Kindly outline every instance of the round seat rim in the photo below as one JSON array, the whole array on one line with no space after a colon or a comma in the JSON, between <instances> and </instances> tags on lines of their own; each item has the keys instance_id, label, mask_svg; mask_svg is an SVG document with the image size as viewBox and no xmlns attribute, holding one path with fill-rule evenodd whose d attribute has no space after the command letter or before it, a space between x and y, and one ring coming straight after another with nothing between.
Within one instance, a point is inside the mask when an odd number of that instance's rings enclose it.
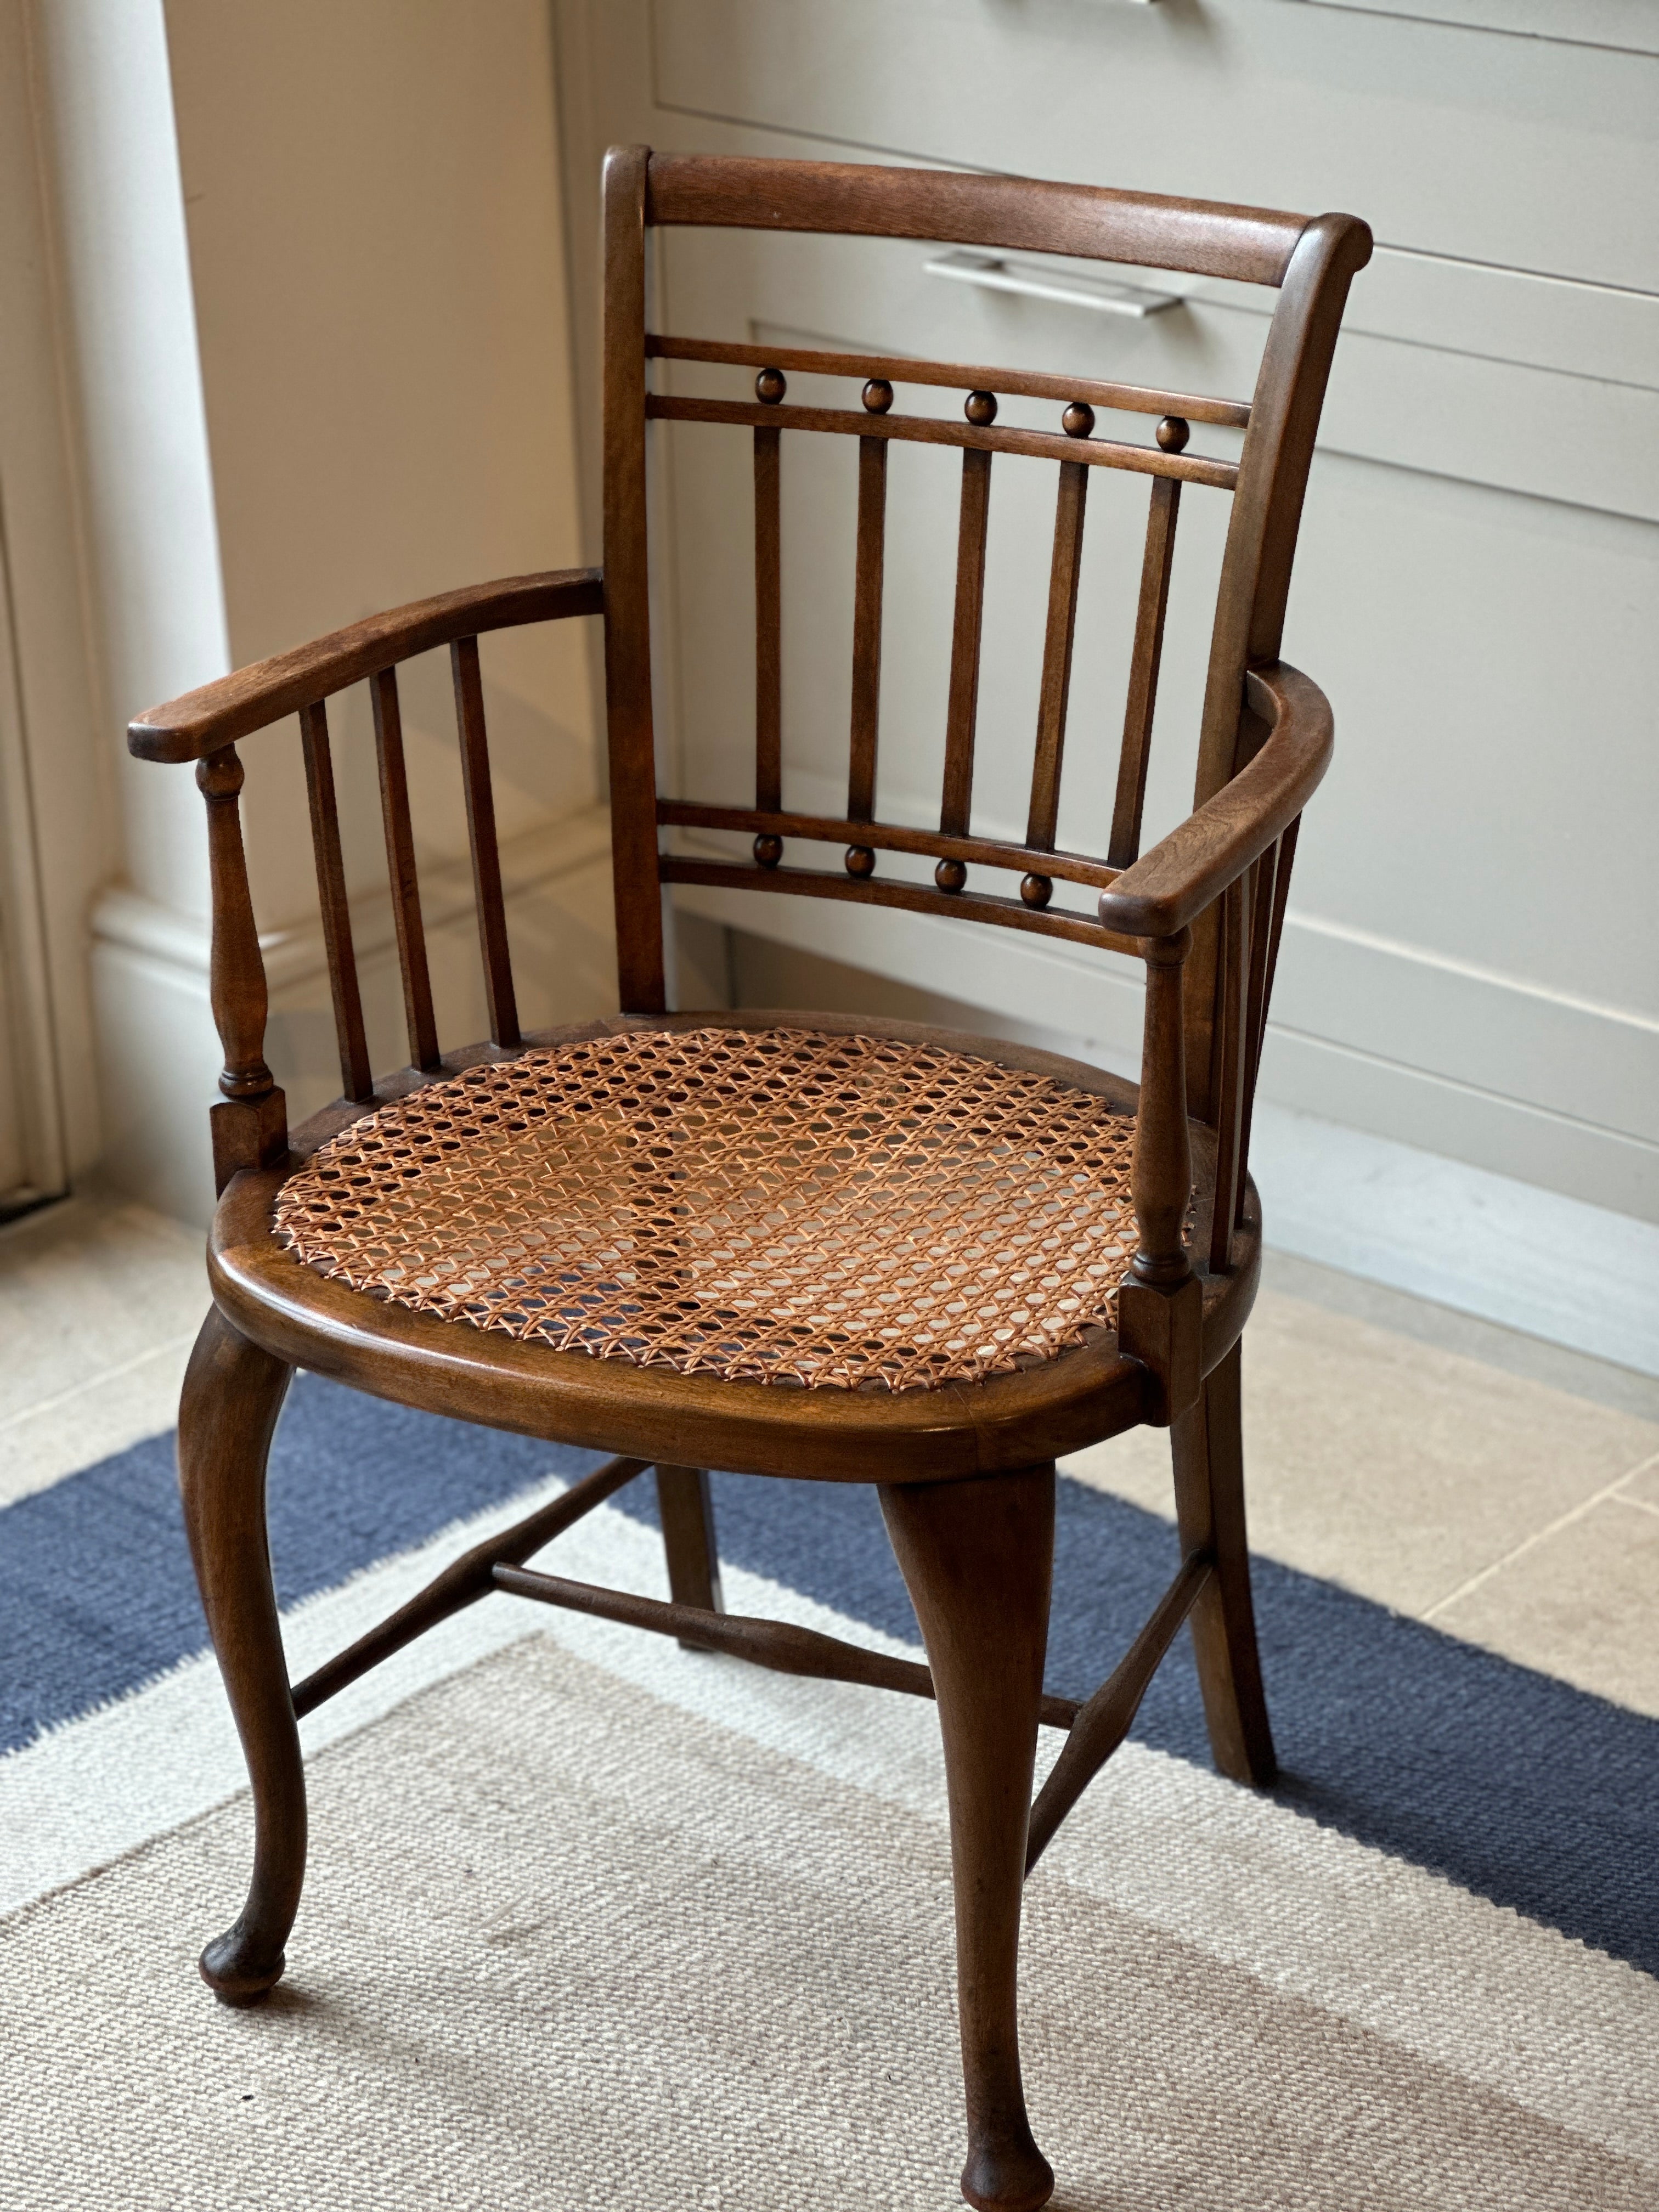
<instances>
[{"instance_id":1,"label":"round seat rim","mask_svg":"<svg viewBox=\"0 0 1659 2212\"><path fill-rule=\"evenodd\" d=\"M894 1393L736 1381L563 1350L393 1304L325 1276L294 1256L274 1234L271 1215L279 1188L325 1139L424 1079L407 1070L374 1102L337 1103L295 1132L295 1149L283 1165L235 1176L216 1209L208 1257L214 1299L231 1325L278 1358L398 1403L581 1448L755 1474L860 1481L945 1480L1012 1469L1083 1449L1144 1421L1145 1369L1119 1352L1112 1332L1020 1372ZM1030 1048L888 1018L747 1010L622 1018L541 1032L523 1040L526 1052L624 1030L723 1026L841 1032L923 1042L1081 1085L1133 1111L1137 1087L1088 1065ZM1197 1267L1204 1290L1204 1370L1214 1367L1242 1332L1260 1276L1260 1209L1251 1186L1231 1273L1216 1279ZM1200 1227L1213 1179L1213 1132L1193 1124ZM439 1080L483 1059L515 1057L482 1046L448 1057Z\"/></svg>"}]
</instances>

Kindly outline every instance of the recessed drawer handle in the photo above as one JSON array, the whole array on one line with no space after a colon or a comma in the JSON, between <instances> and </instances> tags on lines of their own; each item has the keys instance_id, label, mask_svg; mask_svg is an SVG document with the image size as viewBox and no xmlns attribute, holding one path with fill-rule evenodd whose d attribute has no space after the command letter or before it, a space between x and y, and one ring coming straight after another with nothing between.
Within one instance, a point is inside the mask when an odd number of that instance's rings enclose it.
<instances>
[{"instance_id":1,"label":"recessed drawer handle","mask_svg":"<svg viewBox=\"0 0 1659 2212\"><path fill-rule=\"evenodd\" d=\"M993 290L1027 296L1140 319L1185 304L1180 295L1084 276L1054 273L1039 264L959 249L936 256L925 264L926 273Z\"/></svg>"}]
</instances>

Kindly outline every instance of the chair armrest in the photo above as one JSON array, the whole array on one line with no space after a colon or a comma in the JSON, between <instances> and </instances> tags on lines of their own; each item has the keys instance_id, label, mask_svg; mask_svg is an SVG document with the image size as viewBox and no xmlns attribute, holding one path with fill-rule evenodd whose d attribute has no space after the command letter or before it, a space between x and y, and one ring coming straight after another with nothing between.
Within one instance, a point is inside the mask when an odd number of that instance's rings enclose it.
<instances>
[{"instance_id":1,"label":"chair armrest","mask_svg":"<svg viewBox=\"0 0 1659 2212\"><path fill-rule=\"evenodd\" d=\"M142 714L128 727L129 750L140 758L173 763L197 760L363 678L425 651L489 631L562 617L601 613L605 605L602 577L599 569L567 569L483 583L409 604L250 665Z\"/></svg>"},{"instance_id":2,"label":"chair armrest","mask_svg":"<svg viewBox=\"0 0 1659 2212\"><path fill-rule=\"evenodd\" d=\"M1322 778L1333 750L1333 719L1328 703L1317 686L1295 668L1279 661L1246 673L1245 686L1249 708L1270 725L1269 734L1255 757L1224 788L1125 872L1099 896L1099 919L1110 930L1141 939L1170 938L1193 921L1275 841L1299 814Z\"/></svg>"}]
</instances>

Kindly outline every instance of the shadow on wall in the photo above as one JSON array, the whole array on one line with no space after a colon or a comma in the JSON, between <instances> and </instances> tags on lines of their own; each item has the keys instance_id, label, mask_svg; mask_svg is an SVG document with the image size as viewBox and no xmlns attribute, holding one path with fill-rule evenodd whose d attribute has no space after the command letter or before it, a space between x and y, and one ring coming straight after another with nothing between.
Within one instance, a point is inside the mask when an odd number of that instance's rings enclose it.
<instances>
[{"instance_id":1,"label":"shadow on wall","mask_svg":"<svg viewBox=\"0 0 1659 2212\"><path fill-rule=\"evenodd\" d=\"M1651 1880L1659 1797L1659 1723L1463 1643L1312 1577L1258 1559L1255 1584L1267 1686L1285 1778L1275 1794L1293 1810L1644 1969L1659 1974L1659 1899ZM206 1642L179 1523L171 1435L153 1438L0 1511L0 1754L157 1676ZM453 1424L299 1376L271 1452L271 1539L281 1602L288 1607L556 1472L570 1479L597 1462L595 1455ZM714 1480L722 1558L774 1578L885 1633L915 1639L915 1620L869 1489L724 1475ZM1115 1664L1174 1570L1173 1528L1156 1515L1062 1480L1048 1682L1060 1694L1086 1697ZM1206 1765L1209 1759L1195 1678L1183 1644L1156 1678L1133 1731L1144 1743ZM615 1501L636 1520L655 1522L654 1486L638 1483Z\"/></svg>"}]
</instances>

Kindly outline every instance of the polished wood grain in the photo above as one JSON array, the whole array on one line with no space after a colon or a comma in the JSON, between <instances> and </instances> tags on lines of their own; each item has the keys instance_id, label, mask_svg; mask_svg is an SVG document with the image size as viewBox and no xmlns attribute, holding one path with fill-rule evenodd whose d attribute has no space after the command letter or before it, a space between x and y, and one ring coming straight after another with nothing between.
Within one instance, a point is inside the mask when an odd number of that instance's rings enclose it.
<instances>
[{"instance_id":1,"label":"polished wood grain","mask_svg":"<svg viewBox=\"0 0 1659 2212\"><path fill-rule=\"evenodd\" d=\"M411 1598L294 1686L294 1711L301 1720L419 1637L491 1593L497 1566L520 1566L643 1473L648 1462L641 1459L613 1459L573 1483L564 1494L455 1559Z\"/></svg>"},{"instance_id":2,"label":"polished wood grain","mask_svg":"<svg viewBox=\"0 0 1659 2212\"><path fill-rule=\"evenodd\" d=\"M1272 902L1263 945L1264 958L1258 995L1253 963L1249 1026L1249 1057L1246 1079L1240 1148L1239 1202L1242 1209L1247 1188L1251 1126L1257 1077L1286 908L1299 825L1299 817L1289 824L1273 849Z\"/></svg>"},{"instance_id":3,"label":"polished wood grain","mask_svg":"<svg viewBox=\"0 0 1659 2212\"><path fill-rule=\"evenodd\" d=\"M991 454L969 450L963 454L940 827L945 835L965 839L969 833L983 618L984 585L992 463ZM994 418L996 403L989 392L974 391L965 404L982 418ZM965 867L965 856L939 854L940 859L961 860Z\"/></svg>"},{"instance_id":4,"label":"polished wood grain","mask_svg":"<svg viewBox=\"0 0 1659 2212\"><path fill-rule=\"evenodd\" d=\"M848 862L848 875L837 877L803 868L763 866L755 867L675 856L665 856L659 864L661 881L787 895L846 899L921 913L965 915L1000 926L1060 938L1099 950L1132 952L1137 940L1126 933L1114 932L1083 914L1042 910L1042 902L975 890L951 893L910 882L869 879L874 853L868 843L849 847L849 853L866 857Z\"/></svg>"},{"instance_id":5,"label":"polished wood grain","mask_svg":"<svg viewBox=\"0 0 1659 2212\"><path fill-rule=\"evenodd\" d=\"M224 1056L218 1084L223 1098L211 1108L210 1122L216 1190L222 1194L238 1170L266 1165L286 1151L285 1100L264 1056L268 993L248 883L238 805L246 774L233 745L202 758L196 779L206 803L212 919L210 969L210 1000Z\"/></svg>"},{"instance_id":6,"label":"polished wood grain","mask_svg":"<svg viewBox=\"0 0 1659 2212\"><path fill-rule=\"evenodd\" d=\"M512 1048L520 1040L507 936L477 638L457 640L451 649L457 720L482 960L492 1039L499 1047Z\"/></svg>"},{"instance_id":7,"label":"polished wood grain","mask_svg":"<svg viewBox=\"0 0 1659 2212\"><path fill-rule=\"evenodd\" d=\"M665 1601L501 1563L492 1570L493 1586L507 1593L673 1638L688 1650L717 1650L775 1671L812 1679L837 1680L933 1699L936 1693L931 1669L799 1626L757 1617L729 1614L720 1608L678 1599ZM1077 1702L1045 1695L1039 1699L1038 1717L1042 1725L1069 1730L1079 1713Z\"/></svg>"},{"instance_id":8,"label":"polished wood grain","mask_svg":"<svg viewBox=\"0 0 1659 2212\"><path fill-rule=\"evenodd\" d=\"M175 763L198 759L377 672L465 635L605 611L605 592L600 570L580 568L510 578L437 595L365 619L299 647L253 664L144 713L128 725L128 749L137 758Z\"/></svg>"},{"instance_id":9,"label":"polished wood grain","mask_svg":"<svg viewBox=\"0 0 1659 2212\"><path fill-rule=\"evenodd\" d=\"M1088 480L1085 468L1068 461L1060 469L1043 656L1039 690L1037 729L1026 838L1027 845L1042 852L1053 847L1056 833L1061 768L1073 660Z\"/></svg>"},{"instance_id":10,"label":"polished wood grain","mask_svg":"<svg viewBox=\"0 0 1659 2212\"><path fill-rule=\"evenodd\" d=\"M768 812L671 799L658 800L657 818L665 825L746 832L754 830L779 837L841 845L855 835L877 849L973 863L1018 873L1040 864L1055 878L1103 890L1115 882L1121 871L1086 855L1064 850L1045 850L988 838L915 830L890 823L856 823L848 817Z\"/></svg>"},{"instance_id":11,"label":"polished wood grain","mask_svg":"<svg viewBox=\"0 0 1659 2212\"><path fill-rule=\"evenodd\" d=\"M440 1054L422 914L396 668L377 671L370 684L386 848L411 1065L428 1071L438 1066Z\"/></svg>"},{"instance_id":12,"label":"polished wood grain","mask_svg":"<svg viewBox=\"0 0 1659 2212\"><path fill-rule=\"evenodd\" d=\"M624 1012L660 1012L666 1005L660 884L654 806L656 773L652 690L645 440L645 207L649 149L615 148L605 157L602 185L604 272L604 513L606 700L619 998ZM754 428L773 428L772 410L760 406Z\"/></svg>"},{"instance_id":13,"label":"polished wood grain","mask_svg":"<svg viewBox=\"0 0 1659 2212\"><path fill-rule=\"evenodd\" d=\"M1100 438L1071 441L1060 434L917 416L890 415L873 422L851 410L786 404L775 410L776 427L783 430L857 436L862 441L912 442L1059 460L1069 464L1127 471L1231 490L1238 479L1237 465L1224 460ZM769 417L760 404L651 394L644 401L646 419L768 428Z\"/></svg>"},{"instance_id":14,"label":"polished wood grain","mask_svg":"<svg viewBox=\"0 0 1659 2212\"><path fill-rule=\"evenodd\" d=\"M180 1406L179 1466L183 1516L204 1612L247 1765L254 1801L254 1858L248 1897L234 1923L204 1948L199 1963L203 1977L223 2002L239 2005L256 2002L279 1979L303 1881L307 1842L306 1796L296 1721L291 1701L267 1545L264 1501L267 1455L293 1369L240 1336L216 1308L203 1324L187 1369Z\"/></svg>"},{"instance_id":15,"label":"polished wood grain","mask_svg":"<svg viewBox=\"0 0 1659 2212\"><path fill-rule=\"evenodd\" d=\"M1241 1349L1236 1342L1206 1376L1201 1395L1175 1425L1173 1440L1178 1533L1184 1554L1212 1555L1216 1571L1196 1595L1192 1615L1192 1637L1213 1757L1222 1773L1261 1788L1274 1781L1278 1769L1262 1683L1249 1570L1243 1486L1240 1389Z\"/></svg>"},{"instance_id":16,"label":"polished wood grain","mask_svg":"<svg viewBox=\"0 0 1659 2212\"><path fill-rule=\"evenodd\" d=\"M374 1078L366 1037L345 879L325 704L320 701L302 708L300 718L321 921L329 968L343 1097L365 1101L373 1096Z\"/></svg>"},{"instance_id":17,"label":"polished wood grain","mask_svg":"<svg viewBox=\"0 0 1659 2212\"><path fill-rule=\"evenodd\" d=\"M1194 781L1194 809L1201 811L1240 768L1244 726L1239 692L1253 674L1279 661L1285 609L1308 473L1334 346L1352 279L1370 258L1372 240L1366 226L1350 216L1323 215L1308 223L1294 245L1262 354L1218 585ZM1188 1009L1191 1103L1202 1115L1212 1109L1207 1086L1218 1010L1218 915L1210 912L1197 922Z\"/></svg>"},{"instance_id":18,"label":"polished wood grain","mask_svg":"<svg viewBox=\"0 0 1659 2212\"><path fill-rule=\"evenodd\" d=\"M1245 1003L1249 963L1247 877L1230 883L1221 900L1218 1006L1213 1043L1216 1062L1213 1090L1217 1136L1217 1197L1211 1220L1210 1264L1212 1273L1224 1273L1230 1263L1231 1243L1237 1208L1243 1106L1243 1085L1247 1060L1247 1042L1244 1032Z\"/></svg>"},{"instance_id":19,"label":"polished wood grain","mask_svg":"<svg viewBox=\"0 0 1659 2212\"><path fill-rule=\"evenodd\" d=\"M707 1470L663 1463L656 1470L658 1501L672 1599L676 1604L718 1613L724 1610L711 1488ZM684 1639L687 1649L713 1649L706 1641Z\"/></svg>"},{"instance_id":20,"label":"polished wood grain","mask_svg":"<svg viewBox=\"0 0 1659 2212\"><path fill-rule=\"evenodd\" d=\"M785 372L866 379L880 378L898 386L945 386L963 392L1085 402L1101 409L1165 416L1240 429L1249 426L1249 404L1091 379L1010 368L932 362L911 357L756 346L647 333L644 343L647 357L769 368Z\"/></svg>"},{"instance_id":21,"label":"polished wood grain","mask_svg":"<svg viewBox=\"0 0 1659 2212\"><path fill-rule=\"evenodd\" d=\"M754 431L755 568L757 660L756 709L756 807L758 811L776 813L781 807L781 693L782 674L781 611L781 434L776 428L758 428ZM756 388L763 403L776 405L783 398L784 379L779 372L763 370Z\"/></svg>"},{"instance_id":22,"label":"polished wood grain","mask_svg":"<svg viewBox=\"0 0 1659 2212\"><path fill-rule=\"evenodd\" d=\"M1349 283L1370 252L1364 224L982 174L673 155L629 146L607 155L604 184L605 568L509 579L413 603L233 674L137 719L128 741L140 757L200 763L214 898L211 999L225 1061L212 1122L219 1202L208 1258L214 1306L189 1368L179 1431L185 1517L205 1610L253 1782L255 1868L244 1913L203 1955L203 1973L228 2002L252 2002L279 1977L304 1870L306 1805L295 1720L461 1607L505 1590L780 1668L938 1698L949 1787L969 2151L963 2193L983 2212L1036 2212L1054 2185L1024 2106L1015 2007L1022 1880L1116 1746L1184 1618L1189 1620L1213 1752L1223 1772L1260 1786L1276 1772L1252 1613L1243 1503L1238 1343L1259 1283L1262 1224L1248 1169L1250 1121L1300 820L1332 754L1331 712L1317 688L1278 655L1313 440ZM1111 1329L1043 1364L972 1384L894 1392L775 1389L553 1349L383 1301L305 1267L273 1233L275 1195L300 1162L376 1106L490 1060L607 1034L716 1026L901 1036L1079 1085L1133 1120L1135 1250ZM1090 379L650 334L645 325L647 231L654 223L830 231L1084 255L1279 288L1249 405ZM1147 984L1139 1085L1036 1050L866 1017L665 1011L663 885L679 884L866 902L1042 933L1141 963ZM299 1365L418 1410L617 1455L562 1497L461 1556L404 1605L290 1690L272 1595L264 1515L264 1456L289 1376ZM604 613L619 994L617 1019L522 1036L507 941L477 640L502 627ZM652 422L747 427L753 439L757 799L752 808L658 797L652 692L647 454ZM874 1484L927 1646L927 1667L723 1609L708 1469ZM1180 1568L1120 1666L1081 1705L1042 1691L1057 1456L1144 1423L1170 1429ZM855 437L859 485L846 817L783 809L781 482L786 445L812 434ZM343 1095L293 1133L264 1054L267 993L240 836L238 738L299 714ZM877 817L888 453L896 439L961 450L962 484L938 831ZM1027 831L1023 843L971 835L993 456L1060 466ZM432 1006L398 703L398 666L440 645L450 648L491 1041L441 1050ZM1151 479L1131 668L1106 857L1057 849L1090 472L1104 465ZM411 1061L372 1080L356 971L326 700L368 681ZM1140 833L1183 486L1231 501L1189 816L1143 855ZM527 1562L647 1467L655 1468L670 1600L598 1589ZM647 389L653 358L757 369L754 402L690 398ZM860 380L859 409L789 404L794 371ZM1057 431L1013 429L998 422L1000 394L1062 403ZM904 384L961 391L960 421L894 411ZM1151 445L1097 437L1097 407L1159 416ZM1187 452L1193 422L1243 431L1237 463ZM1070 1732L1035 1808L1030 1796L1039 1723ZM747 836L752 861L659 847L674 836ZM839 866L782 866L787 842L842 848ZM886 854L934 863L931 885L880 865Z\"/></svg>"},{"instance_id":23,"label":"polished wood grain","mask_svg":"<svg viewBox=\"0 0 1659 2212\"><path fill-rule=\"evenodd\" d=\"M1281 283L1307 222L1301 216L1266 210L1018 178L889 167L723 156L653 155L650 160L648 219L653 223L782 229L909 238L1081 256L1270 285Z\"/></svg>"},{"instance_id":24,"label":"polished wood grain","mask_svg":"<svg viewBox=\"0 0 1659 2212\"><path fill-rule=\"evenodd\" d=\"M882 1510L921 1630L939 1710L945 1762L956 1911L958 2006L969 2141L961 2191L981 2212L1027 2212L1047 2203L1054 2177L1031 2136L1022 2083L1017 2010L1018 1952L1029 1819L1048 1626L1054 1531L1055 1473L1051 1462L1000 1480L951 1486L883 1486Z\"/></svg>"},{"instance_id":25,"label":"polished wood grain","mask_svg":"<svg viewBox=\"0 0 1659 2212\"><path fill-rule=\"evenodd\" d=\"M1098 908L1103 923L1123 935L1149 939L1170 937L1197 920L1298 817L1323 775L1334 746L1333 724L1328 703L1315 684L1285 663L1250 670L1243 690L1272 721L1272 735L1248 766L1101 893ZM1204 1024L1204 1050L1208 1051L1211 1024Z\"/></svg>"},{"instance_id":26,"label":"polished wood grain","mask_svg":"<svg viewBox=\"0 0 1659 2212\"><path fill-rule=\"evenodd\" d=\"M1079 1711L1066 1743L1032 1805L1028 1833L1025 1870L1028 1876L1089 1784L1124 1741L1158 1666L1214 1571L1213 1558L1203 1552L1189 1556L1116 1668Z\"/></svg>"},{"instance_id":27,"label":"polished wood grain","mask_svg":"<svg viewBox=\"0 0 1659 2212\"><path fill-rule=\"evenodd\" d=\"M1142 1070L1132 1176L1139 1239L1129 1276L1119 1291L1119 1346L1145 1366L1149 1380L1148 1422L1170 1426L1198 1394L1203 1366L1201 1297L1187 1241L1186 1224L1194 1183L1192 1133L1186 1109L1184 969L1192 939L1186 933L1148 943Z\"/></svg>"},{"instance_id":28,"label":"polished wood grain","mask_svg":"<svg viewBox=\"0 0 1659 2212\"><path fill-rule=\"evenodd\" d=\"M874 819L879 709L884 565L887 447L878 439L860 437L859 452L848 816L857 823ZM871 384L866 391L875 394L874 414L891 401L890 386Z\"/></svg>"},{"instance_id":29,"label":"polished wood grain","mask_svg":"<svg viewBox=\"0 0 1659 2212\"><path fill-rule=\"evenodd\" d=\"M1108 853L1110 864L1121 871L1132 866L1139 854L1152 737L1179 510L1180 484L1160 478L1152 487L1128 690Z\"/></svg>"}]
</instances>

